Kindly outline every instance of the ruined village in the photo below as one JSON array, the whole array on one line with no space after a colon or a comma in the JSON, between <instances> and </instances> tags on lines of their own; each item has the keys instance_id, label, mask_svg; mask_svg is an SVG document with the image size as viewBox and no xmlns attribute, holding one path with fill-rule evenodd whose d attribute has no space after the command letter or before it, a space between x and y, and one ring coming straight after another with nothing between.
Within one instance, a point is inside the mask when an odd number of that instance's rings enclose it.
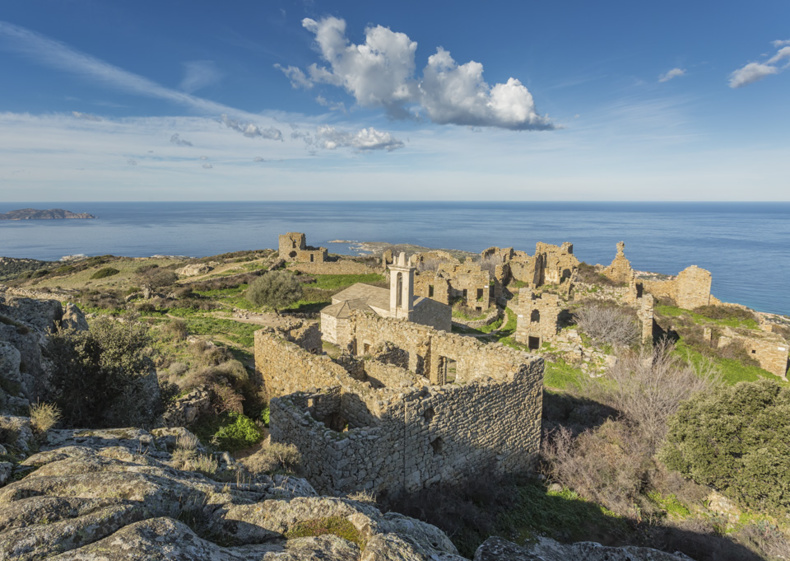
<instances>
[{"instance_id":1,"label":"ruined village","mask_svg":"<svg viewBox=\"0 0 790 561\"><path fill-rule=\"evenodd\" d=\"M0 438L0 546L1 558L32 559L61 550L94 559L101 544L120 536L144 549L157 539L168 541L184 558L259 559L301 558L386 559L462 559L456 546L434 526L395 514L396 505L470 486L470 481L527 477L560 493L566 489L561 470L546 467L558 445L552 389L559 370L570 369L579 380L595 380L627 362L624 347L651 349L680 341L715 357L720 352L769 380L787 382L789 321L781 316L754 313L737 304L720 302L711 292L711 273L692 264L671 277L633 270L623 241L614 246L612 263L592 266L579 261L570 242L558 246L537 242L533 251L494 247L462 258L443 250L392 251L361 257L331 255L326 248L308 246L305 233L280 234L277 249L188 261L174 258L126 263L99 260L24 271L0 289ZM107 412L94 402L96 426L73 426L84 412L62 411L43 429L32 412L43 401L66 403L76 395L57 378L64 373L52 348L114 316L103 311L122 307L135 313L110 320L130 332L141 319L170 346L120 395L102 395ZM339 287L321 292L321 304L269 311L241 304L242 288L280 270L304 286L341 279ZM527 547L490 536L460 552L475 559L565 558L582 553L545 536ZM591 333L581 322L584 310L615 310L631 337L624 343ZM330 519L343 521L357 540L298 542L295 528ZM737 523L739 509L725 496L712 491L705 508ZM101 285L91 290L64 287L63 274L83 275ZM639 559L683 559L672 552L632 549ZM250 445L230 446L232 430L255 434ZM593 403L577 396L565 419ZM83 537L67 538L67 523L83 524ZM263 501L280 514L260 516L254 505ZM597 546L599 555L627 555L620 548ZM29 512L59 521L45 529ZM208 316L218 323L215 332L199 331ZM125 274L137 285L123 292L119 288ZM224 308L209 299L228 295ZM200 543L184 546L190 531ZM104 392L100 383L81 391Z\"/></svg>"}]
</instances>

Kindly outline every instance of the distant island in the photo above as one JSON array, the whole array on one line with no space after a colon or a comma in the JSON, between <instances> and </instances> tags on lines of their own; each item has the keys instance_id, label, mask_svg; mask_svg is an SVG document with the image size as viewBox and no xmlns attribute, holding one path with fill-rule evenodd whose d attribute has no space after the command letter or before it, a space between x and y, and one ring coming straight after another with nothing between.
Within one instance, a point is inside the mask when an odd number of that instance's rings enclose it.
<instances>
[{"instance_id":1,"label":"distant island","mask_svg":"<svg viewBox=\"0 0 790 561\"><path fill-rule=\"evenodd\" d=\"M0 220L39 220L62 219L95 219L96 217L87 213L76 213L62 209L51 209L43 210L28 208L24 209L14 210L4 214L0 214Z\"/></svg>"}]
</instances>

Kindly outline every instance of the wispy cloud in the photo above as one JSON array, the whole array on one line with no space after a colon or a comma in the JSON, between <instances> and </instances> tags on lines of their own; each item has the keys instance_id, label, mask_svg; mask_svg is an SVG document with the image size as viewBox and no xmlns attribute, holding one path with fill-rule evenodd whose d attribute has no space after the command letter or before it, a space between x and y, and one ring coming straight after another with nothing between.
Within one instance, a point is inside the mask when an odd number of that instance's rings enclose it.
<instances>
[{"instance_id":1,"label":"wispy cloud","mask_svg":"<svg viewBox=\"0 0 790 561\"><path fill-rule=\"evenodd\" d=\"M353 44L346 38L346 21L332 17L327 17L317 21L306 17L302 23L304 28L314 34L320 55L327 65L311 64L306 72L296 67L276 65L289 79L294 87L308 88L320 83L344 88L363 107L383 107L393 118L412 118L414 109L436 123L521 130L545 130L554 128L548 118L537 113L531 93L518 79L510 77L506 83L490 85L483 79L483 65L475 61L459 64L441 47L429 58L421 79L415 76L415 55L417 43L404 34L379 25L365 29L365 43Z\"/></svg>"},{"instance_id":2,"label":"wispy cloud","mask_svg":"<svg viewBox=\"0 0 790 561\"><path fill-rule=\"evenodd\" d=\"M173 144L177 146L186 146L190 147L193 146L192 142L182 139L178 133L176 133L171 136L170 141Z\"/></svg>"},{"instance_id":3,"label":"wispy cloud","mask_svg":"<svg viewBox=\"0 0 790 561\"><path fill-rule=\"evenodd\" d=\"M777 40L770 43L778 50L775 54L763 62L751 62L736 70L730 74L729 85L730 88L739 88L753 83L763 79L771 75L777 74L787 68L788 64L779 67L779 63L786 59L790 59L790 40Z\"/></svg>"},{"instance_id":4,"label":"wispy cloud","mask_svg":"<svg viewBox=\"0 0 790 561\"><path fill-rule=\"evenodd\" d=\"M223 114L219 120L227 127L233 130L240 132L245 136L250 138L259 137L269 139L282 141L283 137L282 133L279 129L272 127L262 129L256 125L250 122L241 122L230 119L227 115Z\"/></svg>"},{"instance_id":5,"label":"wispy cloud","mask_svg":"<svg viewBox=\"0 0 790 561\"><path fill-rule=\"evenodd\" d=\"M666 82L674 78L682 76L686 74L686 70L679 68L674 68L659 76L659 82Z\"/></svg>"},{"instance_id":6,"label":"wispy cloud","mask_svg":"<svg viewBox=\"0 0 790 561\"><path fill-rule=\"evenodd\" d=\"M207 86L217 83L221 79L222 75L214 62L209 60L198 60L184 63L185 75L180 84L180 88L188 93L192 93Z\"/></svg>"},{"instance_id":7,"label":"wispy cloud","mask_svg":"<svg viewBox=\"0 0 790 561\"><path fill-rule=\"evenodd\" d=\"M360 151L384 150L391 151L403 147L404 143L394 137L389 133L379 131L371 127L360 130L355 133L341 131L331 126L320 126L316 133L312 143L321 148L332 150L343 147L350 147Z\"/></svg>"}]
</instances>

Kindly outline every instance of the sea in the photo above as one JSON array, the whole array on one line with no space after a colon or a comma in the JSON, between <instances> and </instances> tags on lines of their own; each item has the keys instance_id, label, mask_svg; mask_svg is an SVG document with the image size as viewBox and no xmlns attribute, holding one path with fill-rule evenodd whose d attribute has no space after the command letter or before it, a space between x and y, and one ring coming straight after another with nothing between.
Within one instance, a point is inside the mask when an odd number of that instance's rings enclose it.
<instances>
[{"instance_id":1,"label":"sea","mask_svg":"<svg viewBox=\"0 0 790 561\"><path fill-rule=\"evenodd\" d=\"M533 255L536 241L557 244L570 241L578 258L590 264L608 264L615 257L617 241L625 241L625 252L634 269L672 275L693 264L712 272L712 293L723 301L743 304L757 310L790 316L790 203L628 202L146 202L0 203L0 213L22 208L59 208L96 215L95 220L0 221L0 256L55 260L74 254L131 256L172 255L199 257L246 249L277 248L277 235L287 232L305 232L309 245L328 247L331 253L355 254L353 242L389 242L479 252L490 246L513 247Z\"/></svg>"}]
</instances>

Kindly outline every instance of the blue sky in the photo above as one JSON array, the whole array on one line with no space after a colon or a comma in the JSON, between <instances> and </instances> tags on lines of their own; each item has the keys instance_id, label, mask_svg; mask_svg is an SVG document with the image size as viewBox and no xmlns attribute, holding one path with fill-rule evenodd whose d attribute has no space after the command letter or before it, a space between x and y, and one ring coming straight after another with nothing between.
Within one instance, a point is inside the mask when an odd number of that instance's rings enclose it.
<instances>
[{"instance_id":1,"label":"blue sky","mask_svg":"<svg viewBox=\"0 0 790 561\"><path fill-rule=\"evenodd\" d=\"M4 0L0 9L0 197L1 201L173 200L790 200L790 3L783 1L731 2L457 1L413 2L240 0L229 3L202 1Z\"/></svg>"}]
</instances>

